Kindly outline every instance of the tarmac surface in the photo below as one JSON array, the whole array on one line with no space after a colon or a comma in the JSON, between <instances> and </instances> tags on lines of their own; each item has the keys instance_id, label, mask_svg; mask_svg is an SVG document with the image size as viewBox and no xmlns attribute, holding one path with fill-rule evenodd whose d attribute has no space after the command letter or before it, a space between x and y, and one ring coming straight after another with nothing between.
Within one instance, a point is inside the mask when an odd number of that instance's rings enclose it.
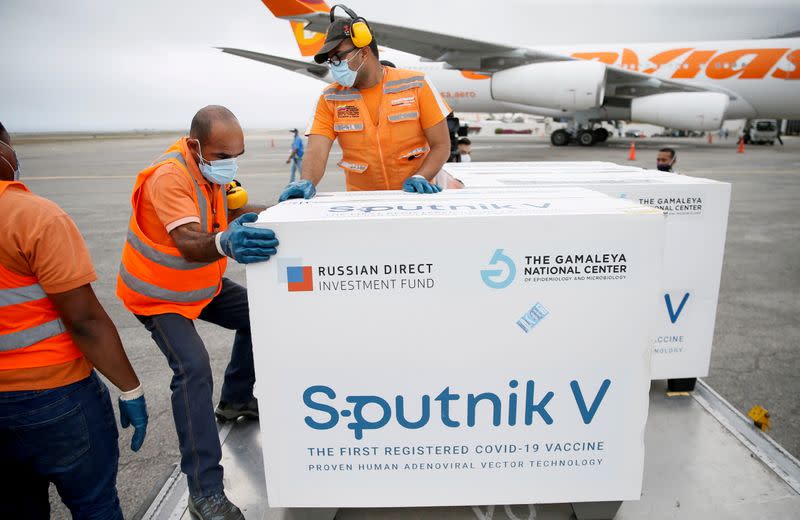
<instances>
[{"instance_id":1,"label":"tarmac surface","mask_svg":"<svg viewBox=\"0 0 800 520\"><path fill-rule=\"evenodd\" d=\"M576 146L555 148L542 138L512 136L473 138L473 160L482 161L595 160L654 167L656 150L665 145L677 149L679 172L732 183L732 197L711 369L707 383L745 414L756 403L770 410L774 428L771 435L796 457L800 454L800 247L800 138L784 137L785 146L748 146L744 154L737 154L735 139L708 144L704 139L636 139L637 161L627 161L631 139L615 139L588 149ZM118 487L125 518L137 518L180 458L171 410L169 386L172 371L142 325L120 304L114 294L115 279L130 212L130 193L136 173L168 147L179 134L165 133L146 136L81 136L17 137L14 145L23 163L23 179L31 190L58 203L75 219L89 246L98 275L95 291L117 326L129 356L145 388L150 416L147 439L138 454L129 450L131 430L121 430ZM240 159L239 177L253 201L273 203L288 180L288 132L247 132L246 155ZM209 350L218 393L233 337L231 332L198 321L197 327ZM335 165L340 156L334 148L327 173L317 191L344 190L343 176ZM230 261L227 276L244 285L244 268ZM52 491L53 519L70 517ZM119 392L109 384L114 400Z\"/></svg>"}]
</instances>

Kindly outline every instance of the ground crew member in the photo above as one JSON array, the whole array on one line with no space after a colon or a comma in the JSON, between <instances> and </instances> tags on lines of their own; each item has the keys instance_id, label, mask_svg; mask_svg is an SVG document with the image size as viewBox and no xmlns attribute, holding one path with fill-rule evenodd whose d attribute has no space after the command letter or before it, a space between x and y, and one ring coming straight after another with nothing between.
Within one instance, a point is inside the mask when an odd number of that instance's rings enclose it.
<instances>
[{"instance_id":1,"label":"ground crew member","mask_svg":"<svg viewBox=\"0 0 800 520\"><path fill-rule=\"evenodd\" d=\"M97 278L84 240L71 218L54 203L33 194L19 180L20 164L5 128L0 123L0 457L7 472L0 487L0 519L50 519L49 485L52 481L74 519L123 519L116 488L119 451L117 427L108 389L93 370L94 366L122 391L119 403L122 426L135 425L130 448L137 452L145 438L148 417L144 395L139 380L126 355L115 326L98 301L90 284Z\"/></svg>"},{"instance_id":2,"label":"ground crew member","mask_svg":"<svg viewBox=\"0 0 800 520\"><path fill-rule=\"evenodd\" d=\"M672 148L665 147L660 149L657 154L656 163L657 169L660 171L675 173L676 155L676 151Z\"/></svg>"},{"instance_id":3,"label":"ground crew member","mask_svg":"<svg viewBox=\"0 0 800 520\"><path fill-rule=\"evenodd\" d=\"M265 207L246 205L237 210L227 211L224 187L233 180L237 170L236 158L244 153L244 136L238 120L227 108L209 105L201 110L192 119L189 137L180 138L149 166L137 174L132 197L133 210L117 282L117 295L145 326L173 370L171 386L173 415L180 446L182 471L186 474L190 493L188 510L203 520L243 519L241 511L228 500L223 490L223 469L220 464L221 452L212 400L213 381L208 353L193 321L199 319L236 331L216 413L219 418L233 420L241 416L258 418L257 402L253 395L254 373L249 315L246 289L224 277L227 256L241 263L266 261L275 254L278 243L272 230L247 227Z\"/></svg>"},{"instance_id":4,"label":"ground crew member","mask_svg":"<svg viewBox=\"0 0 800 520\"><path fill-rule=\"evenodd\" d=\"M349 14L349 19L334 19L335 5L331 10L331 21L324 44L315 56L316 63L328 62L336 82L325 88L317 103L312 123L306 133L309 137L300 181L290 183L280 196L281 201L291 198L312 198L316 192L315 187L323 176L333 141L338 139L344 156L338 164L344 171L348 191L375 190L403 190L421 193L434 193L440 189L431 182L449 157L450 142L446 119L451 110L422 72L385 67L380 63L377 43L366 22L344 6L340 6Z\"/></svg>"},{"instance_id":5,"label":"ground crew member","mask_svg":"<svg viewBox=\"0 0 800 520\"><path fill-rule=\"evenodd\" d=\"M286 162L287 164L291 163L290 176L290 182L294 182L296 173L302 171L302 158L304 154L304 148L303 141L299 134L298 130L296 128L291 130L293 138L290 155Z\"/></svg>"}]
</instances>

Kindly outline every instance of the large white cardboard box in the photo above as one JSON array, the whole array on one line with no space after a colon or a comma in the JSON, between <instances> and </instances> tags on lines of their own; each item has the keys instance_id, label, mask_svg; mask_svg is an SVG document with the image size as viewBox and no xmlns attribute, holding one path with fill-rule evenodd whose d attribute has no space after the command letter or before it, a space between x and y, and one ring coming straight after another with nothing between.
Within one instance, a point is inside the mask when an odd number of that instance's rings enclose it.
<instances>
[{"instance_id":1,"label":"large white cardboard box","mask_svg":"<svg viewBox=\"0 0 800 520\"><path fill-rule=\"evenodd\" d=\"M659 324L649 341L653 354L652 378L657 379L703 377L708 375L711 355L722 267L731 189L730 184L711 180L642 169L637 170L624 167L617 171L605 163L588 163L599 167L597 172L576 163L541 162L537 163L480 163L446 164L444 170L463 182L467 188L462 196L468 196L471 191L483 192L514 193L531 189L558 189L569 186L579 186L660 209L666 214L664 285L657 295Z\"/></svg>"},{"instance_id":2,"label":"large white cardboard box","mask_svg":"<svg viewBox=\"0 0 800 520\"><path fill-rule=\"evenodd\" d=\"M332 197L286 202L261 213L258 225L274 229L281 241L276 258L246 267L268 498L271 507L380 507L636 500L640 497L643 469L643 439L648 403L650 353L647 345L654 313L654 292L660 289L664 216L660 211L596 194L561 190L561 196L530 194L516 197L380 194L375 200Z\"/></svg>"}]
</instances>

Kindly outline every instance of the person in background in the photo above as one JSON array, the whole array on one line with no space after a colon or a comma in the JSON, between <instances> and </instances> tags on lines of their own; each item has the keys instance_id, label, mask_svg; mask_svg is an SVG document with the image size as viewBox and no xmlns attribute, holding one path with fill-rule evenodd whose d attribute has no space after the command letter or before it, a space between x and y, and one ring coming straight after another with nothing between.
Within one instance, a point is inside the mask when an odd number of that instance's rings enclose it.
<instances>
[{"instance_id":1,"label":"person in background","mask_svg":"<svg viewBox=\"0 0 800 520\"><path fill-rule=\"evenodd\" d=\"M228 258L244 264L267 261L276 251L278 242L272 230L244 225L257 221L257 214L266 206L244 205L235 210L228 209L225 186L233 181L238 168L236 159L245 153L243 132L236 117L226 107L211 105L200 110L193 118L188 136L179 139L151 164L138 173L132 193L132 213L117 280L117 296L145 327L172 369L172 410L181 452L181 469L187 475L189 512L200 520L242 520L245 516L224 494L222 456L215 415L221 420L235 420L241 417L258 418L258 404L253 392L255 379L247 289L224 277ZM212 399L213 379L208 351L195 327L197 318L235 332L230 360L226 369L219 403L215 410Z\"/></svg>"},{"instance_id":2,"label":"person in background","mask_svg":"<svg viewBox=\"0 0 800 520\"><path fill-rule=\"evenodd\" d=\"M422 72L393 68L380 64L378 45L366 21L347 8L339 5L349 15L350 19L334 18L333 9L325 41L315 58L316 63L328 63L336 82L326 87L316 102L313 119L306 133L309 137L301 180L288 185L281 194L279 200L314 197L317 183L322 179L333 142L338 139L343 155L339 165L344 171L348 191L379 190L402 190L419 193L436 193L441 189L431 182L450 156L450 141L446 118L451 111L436 89Z\"/></svg>"},{"instance_id":3,"label":"person in background","mask_svg":"<svg viewBox=\"0 0 800 520\"><path fill-rule=\"evenodd\" d=\"M291 163L290 176L290 183L295 181L295 174L302 171L302 159L304 152L304 147L303 140L299 135L299 131L295 128L290 131L293 135L293 139L291 147L291 152L289 157L286 162L287 164Z\"/></svg>"},{"instance_id":4,"label":"person in background","mask_svg":"<svg viewBox=\"0 0 800 520\"><path fill-rule=\"evenodd\" d=\"M21 166L7 131L0 123L0 456L7 471L0 489L0 519L50 519L49 486L52 482L74 519L123 519L116 487L119 452L116 422L108 389L96 373L95 368L122 391L118 403L122 427L135 426L130 449L138 451L145 440L148 415L142 386L123 348L117 329L99 302L91 285L97 278L87 247L73 220L56 204L30 192L20 180Z\"/></svg>"},{"instance_id":5,"label":"person in background","mask_svg":"<svg viewBox=\"0 0 800 520\"><path fill-rule=\"evenodd\" d=\"M656 166L659 171L678 173L675 171L676 157L676 153L674 149L666 147L660 149L657 154L656 162Z\"/></svg>"},{"instance_id":6,"label":"person in background","mask_svg":"<svg viewBox=\"0 0 800 520\"><path fill-rule=\"evenodd\" d=\"M458 154L459 158L459 162L465 163L466 162L471 162L471 140L465 137L463 137L458 140L457 145Z\"/></svg>"}]
</instances>

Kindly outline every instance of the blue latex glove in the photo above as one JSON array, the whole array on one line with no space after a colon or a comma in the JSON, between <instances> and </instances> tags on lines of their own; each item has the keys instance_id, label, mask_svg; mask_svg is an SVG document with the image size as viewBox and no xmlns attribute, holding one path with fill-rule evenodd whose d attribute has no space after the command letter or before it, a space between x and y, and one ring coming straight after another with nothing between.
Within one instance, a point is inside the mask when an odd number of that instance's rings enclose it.
<instances>
[{"instance_id":1,"label":"blue latex glove","mask_svg":"<svg viewBox=\"0 0 800 520\"><path fill-rule=\"evenodd\" d=\"M286 186L286 187L279 197L279 203L289 199L298 198L309 199L314 197L316 193L315 187L309 180L301 180L299 181L292 182Z\"/></svg>"},{"instance_id":2,"label":"blue latex glove","mask_svg":"<svg viewBox=\"0 0 800 520\"><path fill-rule=\"evenodd\" d=\"M423 193L428 194L441 192L441 187L431 183L421 175L415 175L406 179L403 184L403 190L407 192L416 193Z\"/></svg>"},{"instance_id":3,"label":"blue latex glove","mask_svg":"<svg viewBox=\"0 0 800 520\"><path fill-rule=\"evenodd\" d=\"M269 257L277 253L278 242L273 231L269 229L244 226L245 223L255 222L259 217L254 213L246 213L232 222L226 231L222 232L219 239L220 246L225 255L243 264L267 261Z\"/></svg>"},{"instance_id":4,"label":"blue latex glove","mask_svg":"<svg viewBox=\"0 0 800 520\"><path fill-rule=\"evenodd\" d=\"M145 439L148 421L148 415L146 403L144 395L132 400L125 400L119 399L120 421L123 428L133 425L135 430L131 442L131 450L135 452L140 449Z\"/></svg>"}]
</instances>

